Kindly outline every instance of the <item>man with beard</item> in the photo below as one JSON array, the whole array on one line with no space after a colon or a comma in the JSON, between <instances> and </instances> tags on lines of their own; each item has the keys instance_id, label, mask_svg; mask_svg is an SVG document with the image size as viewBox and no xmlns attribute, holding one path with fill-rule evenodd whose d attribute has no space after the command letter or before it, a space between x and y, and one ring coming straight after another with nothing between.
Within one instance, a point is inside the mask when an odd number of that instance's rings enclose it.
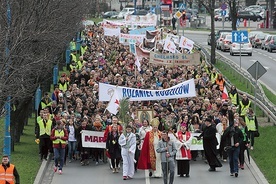
<instances>
[{"instance_id":1,"label":"man with beard","mask_svg":"<svg viewBox=\"0 0 276 184\"><path fill-rule=\"evenodd\" d=\"M217 155L217 151L216 147L218 144L218 142L216 136L216 128L212 125L212 121L210 118L206 118L205 123L206 126L202 133L201 133L198 138L199 140L202 136L203 138L203 146L205 153L206 158L210 167L209 169L210 173L212 171L216 171L216 167L222 167L222 165L216 155Z\"/></svg>"}]
</instances>

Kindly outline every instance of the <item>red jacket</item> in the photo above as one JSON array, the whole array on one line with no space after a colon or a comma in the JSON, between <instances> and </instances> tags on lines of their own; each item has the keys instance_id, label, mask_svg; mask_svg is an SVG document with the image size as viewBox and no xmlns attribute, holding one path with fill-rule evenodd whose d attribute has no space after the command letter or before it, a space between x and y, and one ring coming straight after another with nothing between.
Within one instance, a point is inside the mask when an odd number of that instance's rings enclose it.
<instances>
[{"instance_id":1,"label":"red jacket","mask_svg":"<svg viewBox=\"0 0 276 184\"><path fill-rule=\"evenodd\" d=\"M60 137L57 135L55 135L55 133L57 129L58 128L53 128L51 132L51 134L50 138L53 142L53 148L60 148L60 144L62 147L63 148L65 148L67 144L67 142L66 142L68 139L68 133L67 129L63 128L62 130L64 133L64 135ZM61 140L57 142L58 139L59 139Z\"/></svg>"}]
</instances>

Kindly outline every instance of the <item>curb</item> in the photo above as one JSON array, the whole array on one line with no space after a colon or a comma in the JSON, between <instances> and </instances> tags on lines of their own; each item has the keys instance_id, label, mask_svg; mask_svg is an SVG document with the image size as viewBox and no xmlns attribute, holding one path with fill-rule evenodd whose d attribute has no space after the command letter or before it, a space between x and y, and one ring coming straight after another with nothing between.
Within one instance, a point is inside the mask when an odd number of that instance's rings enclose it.
<instances>
[{"instance_id":1,"label":"curb","mask_svg":"<svg viewBox=\"0 0 276 184\"><path fill-rule=\"evenodd\" d=\"M52 155L50 153L47 158L47 161L43 160L41 164L40 168L36 176L35 180L33 184L41 184L45 175L45 173L48 167L50 162L51 162Z\"/></svg>"},{"instance_id":2,"label":"curb","mask_svg":"<svg viewBox=\"0 0 276 184\"><path fill-rule=\"evenodd\" d=\"M248 159L245 155L245 161L247 162L245 162L248 168L257 182L259 184L269 184L269 183L263 174L260 170L251 156L250 157L250 163L249 165Z\"/></svg>"}]
</instances>

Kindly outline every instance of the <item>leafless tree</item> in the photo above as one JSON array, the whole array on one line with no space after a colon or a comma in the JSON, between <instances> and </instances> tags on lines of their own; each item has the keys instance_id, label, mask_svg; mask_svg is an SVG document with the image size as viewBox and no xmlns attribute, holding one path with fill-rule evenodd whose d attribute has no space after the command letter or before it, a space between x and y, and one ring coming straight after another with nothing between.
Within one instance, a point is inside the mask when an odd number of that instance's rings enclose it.
<instances>
[{"instance_id":1,"label":"leafless tree","mask_svg":"<svg viewBox=\"0 0 276 184\"><path fill-rule=\"evenodd\" d=\"M53 65L57 63L56 58L60 56L64 52L67 45L80 29L82 16L88 13L89 9L92 5L90 0L26 0L6 0L1 2L0 13L0 91L0 108L3 109L4 103L10 95L12 107L11 119L11 134L13 142L18 142L22 133L24 125L27 121L30 107L31 107L35 92L38 86L46 81L51 80ZM7 20L7 16L8 5L10 6L11 18L10 27ZM7 54L7 48L10 52Z\"/></svg>"},{"instance_id":2,"label":"leafless tree","mask_svg":"<svg viewBox=\"0 0 276 184\"><path fill-rule=\"evenodd\" d=\"M215 0L198 0L198 3L203 5L206 9L209 14L210 14L211 18L211 56L210 60L211 58L211 63L214 64L215 64L216 60L216 53L215 42L216 44L215 37L215 23L214 16L215 12L214 14L215 4Z\"/></svg>"}]
</instances>

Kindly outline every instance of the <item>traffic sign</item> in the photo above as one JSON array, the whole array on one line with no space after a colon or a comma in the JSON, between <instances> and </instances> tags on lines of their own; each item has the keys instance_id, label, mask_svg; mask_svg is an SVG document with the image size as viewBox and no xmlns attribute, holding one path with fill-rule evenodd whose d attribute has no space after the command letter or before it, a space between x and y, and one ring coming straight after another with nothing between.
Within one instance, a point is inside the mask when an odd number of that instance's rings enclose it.
<instances>
[{"instance_id":1,"label":"traffic sign","mask_svg":"<svg viewBox=\"0 0 276 184\"><path fill-rule=\"evenodd\" d=\"M251 74L254 79L257 80L264 74L267 72L267 71L259 61L256 61L250 68L249 67L247 71Z\"/></svg>"},{"instance_id":2,"label":"traffic sign","mask_svg":"<svg viewBox=\"0 0 276 184\"><path fill-rule=\"evenodd\" d=\"M186 4L182 3L181 3L179 7L180 12L181 11L186 9Z\"/></svg>"},{"instance_id":3,"label":"traffic sign","mask_svg":"<svg viewBox=\"0 0 276 184\"><path fill-rule=\"evenodd\" d=\"M240 30L242 31L232 31L232 43L242 43L249 42L248 39L248 31Z\"/></svg>"},{"instance_id":4,"label":"traffic sign","mask_svg":"<svg viewBox=\"0 0 276 184\"><path fill-rule=\"evenodd\" d=\"M221 5L221 9L224 10L228 9L227 8L227 4L226 3L222 3Z\"/></svg>"},{"instance_id":5,"label":"traffic sign","mask_svg":"<svg viewBox=\"0 0 276 184\"><path fill-rule=\"evenodd\" d=\"M175 14L175 17L179 19L182 15L183 14L179 11L178 10Z\"/></svg>"},{"instance_id":6,"label":"traffic sign","mask_svg":"<svg viewBox=\"0 0 276 184\"><path fill-rule=\"evenodd\" d=\"M226 10L222 10L221 13L222 16L225 16L226 14Z\"/></svg>"}]
</instances>

